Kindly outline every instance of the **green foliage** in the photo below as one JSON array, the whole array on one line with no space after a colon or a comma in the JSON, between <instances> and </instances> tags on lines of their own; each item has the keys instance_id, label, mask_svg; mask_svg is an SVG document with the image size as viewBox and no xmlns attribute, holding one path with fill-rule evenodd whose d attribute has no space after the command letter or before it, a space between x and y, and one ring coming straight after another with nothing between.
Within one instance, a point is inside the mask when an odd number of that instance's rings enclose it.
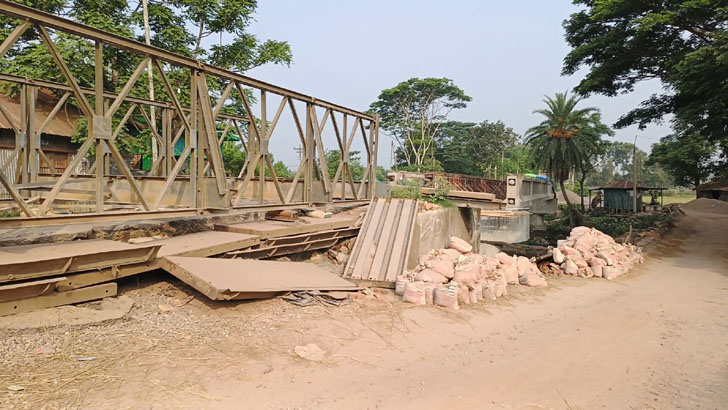
<instances>
[{"instance_id":1,"label":"green foliage","mask_svg":"<svg viewBox=\"0 0 728 410\"><path fill-rule=\"evenodd\" d=\"M434 163L435 145L435 139L441 126L445 123L448 115L454 109L464 108L471 98L467 95L448 78L411 78L390 89L383 90L376 101L370 105L370 111L380 115L380 129L392 136L398 145L397 150L398 165L413 167L417 170L423 170L424 166L428 160Z\"/></svg>"},{"instance_id":2,"label":"green foliage","mask_svg":"<svg viewBox=\"0 0 728 410\"><path fill-rule=\"evenodd\" d=\"M436 159L441 163L443 168L446 172L480 176L492 175L498 168L503 168L506 152L515 146L518 136L511 128L506 127L504 123L500 121L492 123L485 120L479 124L450 121L440 127L437 138L437 148Z\"/></svg>"},{"instance_id":3,"label":"green foliage","mask_svg":"<svg viewBox=\"0 0 728 410\"><path fill-rule=\"evenodd\" d=\"M587 220L589 225L615 238L623 235L629 232L631 224L633 230L638 230L650 228L655 226L660 222L671 218L670 214L656 213L640 213L627 216L619 216L600 214L590 214Z\"/></svg>"},{"instance_id":4,"label":"green foliage","mask_svg":"<svg viewBox=\"0 0 728 410\"><path fill-rule=\"evenodd\" d=\"M571 75L585 67L589 70L575 90L583 95L600 94L611 96L632 91L637 83L647 80L658 79L665 85L663 94L653 95L619 119L615 126L622 127L637 123L642 127L651 122L660 121L666 114L674 114L676 118L689 126L691 132L697 132L712 141L724 140L728 132L726 117L728 110L728 81L728 31L725 23L728 19L728 6L724 0L660 0L652 1L614 0L574 0L573 3L585 7L564 22L567 43L573 48L564 60L563 73Z\"/></svg>"},{"instance_id":5,"label":"green foliage","mask_svg":"<svg viewBox=\"0 0 728 410\"><path fill-rule=\"evenodd\" d=\"M351 172L353 181L359 181L363 179L365 168L361 163L361 151L349 151L349 165ZM329 178L333 180L340 163L341 151L339 150L328 150L326 153L326 163L329 174ZM339 178L341 178L342 171L340 171Z\"/></svg>"},{"instance_id":6,"label":"green foliage","mask_svg":"<svg viewBox=\"0 0 728 410\"><path fill-rule=\"evenodd\" d=\"M379 182L387 182L388 180L388 171L384 168L381 166L377 166L376 173L376 180Z\"/></svg>"},{"instance_id":7,"label":"green foliage","mask_svg":"<svg viewBox=\"0 0 728 410\"><path fill-rule=\"evenodd\" d=\"M257 6L256 0L173 0L167 1L149 0L149 19L152 45L211 64L235 71L244 71L268 63L289 65L292 60L290 46L286 42L271 40L261 41L247 31ZM124 0L19 0L20 3L134 40L144 41L141 3ZM35 29L29 29L0 62L0 72L66 83L61 73ZM91 41L57 32L52 34L53 41L80 85L89 87L94 85L94 45ZM103 53L104 71L104 90L117 93L142 60L142 56L106 46ZM190 71L169 66L164 69L182 105L189 104ZM134 141L139 135L131 120L116 140L123 152L136 152L149 146L150 136L147 132L141 141ZM155 98L161 101L171 101L157 70L153 70ZM129 93L133 96L149 97L149 84L144 74ZM240 98L233 92L230 102L222 110L227 113L244 115ZM5 37L20 21L3 16L0 19L0 37ZM219 97L225 84L210 75L207 80L212 97ZM226 42L205 48L203 40L208 37L215 38L225 36ZM19 90L16 84L4 83L0 89L14 97ZM79 143L86 139L85 123L80 123L74 139ZM116 114L115 121L122 117L129 105L125 103ZM69 101L75 104L73 96Z\"/></svg>"},{"instance_id":8,"label":"green foliage","mask_svg":"<svg viewBox=\"0 0 728 410\"><path fill-rule=\"evenodd\" d=\"M277 161L273 162L273 168L276 174L277 178L282 179L286 179L294 177L292 172L281 160ZM271 157L272 159L272 154Z\"/></svg>"},{"instance_id":9,"label":"green foliage","mask_svg":"<svg viewBox=\"0 0 728 410\"><path fill-rule=\"evenodd\" d=\"M718 149L717 144L711 142L699 134L695 133L673 134L662 138L659 143L653 145L648 161L648 165L660 164L678 185L695 187L708 180L713 173L718 169L719 164L716 158Z\"/></svg>"},{"instance_id":10,"label":"green foliage","mask_svg":"<svg viewBox=\"0 0 728 410\"><path fill-rule=\"evenodd\" d=\"M451 186L444 180L436 183L433 194L423 194L420 182L416 180L406 180L399 185L390 187L390 194L392 198L415 199L439 205L443 207L453 207L454 203L447 196Z\"/></svg>"},{"instance_id":11,"label":"green foliage","mask_svg":"<svg viewBox=\"0 0 728 410\"><path fill-rule=\"evenodd\" d=\"M599 147L602 135L611 135L612 131L602 123L599 111L592 107L579 109L575 108L581 100L575 97L570 97L565 93L557 93L555 98L547 97L544 101L548 108L534 111L546 118L539 124L529 129L526 134L526 142L532 150L533 157L539 169L547 171L553 180L564 190L563 181L567 179L572 172L576 172L589 166ZM564 195L568 208L573 209L568 197Z\"/></svg>"},{"instance_id":12,"label":"green foliage","mask_svg":"<svg viewBox=\"0 0 728 410\"><path fill-rule=\"evenodd\" d=\"M518 143L506 150L501 175L512 174L538 173L538 166L528 146L522 143Z\"/></svg>"},{"instance_id":13,"label":"green foliage","mask_svg":"<svg viewBox=\"0 0 728 410\"><path fill-rule=\"evenodd\" d=\"M245 162L246 155L240 143L229 141L225 141L222 145L222 151L223 163L226 171L232 176L237 177Z\"/></svg>"}]
</instances>

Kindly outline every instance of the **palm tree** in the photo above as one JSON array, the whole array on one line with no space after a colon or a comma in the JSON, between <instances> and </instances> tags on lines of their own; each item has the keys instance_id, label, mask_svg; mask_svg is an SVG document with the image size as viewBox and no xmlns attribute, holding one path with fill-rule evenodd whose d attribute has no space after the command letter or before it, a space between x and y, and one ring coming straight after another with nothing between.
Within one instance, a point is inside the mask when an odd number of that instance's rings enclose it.
<instances>
[{"instance_id":1,"label":"palm tree","mask_svg":"<svg viewBox=\"0 0 728 410\"><path fill-rule=\"evenodd\" d=\"M564 180L568 179L569 175L590 161L591 154L596 151L601 135L611 133L608 127L601 123L598 109L591 107L576 109L577 105L582 99L563 93L556 93L555 98L545 97L544 102L548 108L533 111L542 115L546 118L539 124L527 130L526 135L526 143L529 147L539 169L547 171L552 179L558 182L569 210L570 224L574 223L573 215L578 212L574 208L565 190Z\"/></svg>"}]
</instances>

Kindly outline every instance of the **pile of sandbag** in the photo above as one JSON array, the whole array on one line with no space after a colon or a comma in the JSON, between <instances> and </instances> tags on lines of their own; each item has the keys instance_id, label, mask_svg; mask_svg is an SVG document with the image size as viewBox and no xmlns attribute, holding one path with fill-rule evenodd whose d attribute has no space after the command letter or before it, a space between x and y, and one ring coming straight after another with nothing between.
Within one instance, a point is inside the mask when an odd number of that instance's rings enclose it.
<instances>
[{"instance_id":1,"label":"pile of sandbag","mask_svg":"<svg viewBox=\"0 0 728 410\"><path fill-rule=\"evenodd\" d=\"M557 248L553 248L553 262L546 268L542 267L542 272L553 273L560 273L585 277L601 277L611 280L625 273L636 263L642 263L644 259L640 249L630 244L620 245L611 237L593 228L581 226L573 229L566 240L560 240Z\"/></svg>"},{"instance_id":2,"label":"pile of sandbag","mask_svg":"<svg viewBox=\"0 0 728 410\"><path fill-rule=\"evenodd\" d=\"M431 304L458 309L461 304L476 303L484 299L493 300L507 294L506 285L522 285L538 287L547 287L546 280L535 264L525 257L510 256L502 252L492 257L472 253L472 246L460 238L451 237L447 248L433 250L419 258L419 264L415 269L397 277L395 292L407 302L417 304Z\"/></svg>"}]
</instances>

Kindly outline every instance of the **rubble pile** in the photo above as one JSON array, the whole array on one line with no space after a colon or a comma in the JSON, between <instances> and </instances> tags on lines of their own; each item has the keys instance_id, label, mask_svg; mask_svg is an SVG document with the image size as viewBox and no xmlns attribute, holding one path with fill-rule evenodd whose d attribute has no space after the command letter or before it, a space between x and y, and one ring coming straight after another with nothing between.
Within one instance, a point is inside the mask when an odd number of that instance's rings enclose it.
<instances>
[{"instance_id":1,"label":"rubble pile","mask_svg":"<svg viewBox=\"0 0 728 410\"><path fill-rule=\"evenodd\" d=\"M572 275L583 277L601 277L611 280L625 273L636 263L642 263L644 259L640 249L630 244L620 245L610 236L603 233L596 229L582 226L573 229L567 239L559 241L558 247L553 249L553 262L539 266L542 272L549 273Z\"/></svg>"},{"instance_id":2,"label":"rubble pile","mask_svg":"<svg viewBox=\"0 0 728 410\"><path fill-rule=\"evenodd\" d=\"M431 304L458 309L461 304L477 303L484 299L493 300L507 294L507 285L523 285L535 287L544 287L548 286L543 275L532 261L522 256L511 256L501 252L493 257L472 253L472 246L460 238L451 237L447 249L435 249L420 257L418 266L413 270L397 277L395 292L402 297L403 301L416 304Z\"/></svg>"}]
</instances>

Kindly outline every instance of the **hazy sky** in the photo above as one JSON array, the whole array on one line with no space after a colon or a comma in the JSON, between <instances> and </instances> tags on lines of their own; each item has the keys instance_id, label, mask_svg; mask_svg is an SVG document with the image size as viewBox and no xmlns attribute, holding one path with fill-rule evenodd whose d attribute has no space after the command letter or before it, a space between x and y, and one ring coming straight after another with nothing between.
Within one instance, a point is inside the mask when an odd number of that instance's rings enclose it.
<instances>
[{"instance_id":1,"label":"hazy sky","mask_svg":"<svg viewBox=\"0 0 728 410\"><path fill-rule=\"evenodd\" d=\"M517 1L461 0L441 1L419 0L371 0L367 1L331 0L261 0L250 31L262 39L287 40L291 45L294 61L290 68L270 65L251 70L247 75L355 109L365 110L381 91L411 77L448 77L474 99L467 108L452 112L451 119L474 122L500 120L520 134L541 119L531 111L542 107L543 96L569 90L578 83L580 76L564 77L560 75L563 57L570 51L564 40L561 22L577 9L567 0L525 0ZM621 115L651 94L661 91L659 82L640 86L636 92L615 98L593 97L585 102L601 109L605 123L612 124ZM297 155L292 148L298 141L294 129L282 119L270 146L274 155L296 169ZM638 146L647 152L653 143L669 132L669 127L654 125L643 131L633 128L616 131L615 140L631 142L638 134ZM390 139L382 135L378 162L388 168L390 155ZM335 148L335 142L331 140L326 148Z\"/></svg>"}]
</instances>

